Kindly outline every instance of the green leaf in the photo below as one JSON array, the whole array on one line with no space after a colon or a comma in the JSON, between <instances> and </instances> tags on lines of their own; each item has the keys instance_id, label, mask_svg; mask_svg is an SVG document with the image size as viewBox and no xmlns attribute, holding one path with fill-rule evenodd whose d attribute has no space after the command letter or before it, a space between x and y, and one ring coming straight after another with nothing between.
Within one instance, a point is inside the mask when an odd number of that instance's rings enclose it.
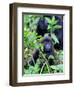
<instances>
[{"instance_id":1,"label":"green leaf","mask_svg":"<svg viewBox=\"0 0 74 90\"><path fill-rule=\"evenodd\" d=\"M58 20L56 20L55 16L52 16L52 18L46 18L46 20L47 20L49 24L48 26L48 30L51 34L54 30L60 29L63 27L60 25L58 25Z\"/></svg>"},{"instance_id":2,"label":"green leaf","mask_svg":"<svg viewBox=\"0 0 74 90\"><path fill-rule=\"evenodd\" d=\"M57 25L53 26L54 31L55 30L60 29L63 27L60 25Z\"/></svg>"},{"instance_id":3,"label":"green leaf","mask_svg":"<svg viewBox=\"0 0 74 90\"><path fill-rule=\"evenodd\" d=\"M55 16L52 16L52 22L56 21L55 20Z\"/></svg>"},{"instance_id":4,"label":"green leaf","mask_svg":"<svg viewBox=\"0 0 74 90\"><path fill-rule=\"evenodd\" d=\"M53 34L55 33L51 34L51 38L52 38L54 44L59 43L59 41L55 34Z\"/></svg>"},{"instance_id":5,"label":"green leaf","mask_svg":"<svg viewBox=\"0 0 74 90\"><path fill-rule=\"evenodd\" d=\"M64 56L63 50L62 50L55 52L55 59L58 60L63 60L63 54Z\"/></svg>"},{"instance_id":6,"label":"green leaf","mask_svg":"<svg viewBox=\"0 0 74 90\"><path fill-rule=\"evenodd\" d=\"M48 18L45 19L48 21L49 25L50 24L52 23L52 19Z\"/></svg>"},{"instance_id":7,"label":"green leaf","mask_svg":"<svg viewBox=\"0 0 74 90\"><path fill-rule=\"evenodd\" d=\"M50 66L54 71L54 73L62 73L63 71L63 64L58 64L60 65L54 65Z\"/></svg>"},{"instance_id":8,"label":"green leaf","mask_svg":"<svg viewBox=\"0 0 74 90\"><path fill-rule=\"evenodd\" d=\"M52 29L51 25L48 25L48 30L51 30Z\"/></svg>"},{"instance_id":9,"label":"green leaf","mask_svg":"<svg viewBox=\"0 0 74 90\"><path fill-rule=\"evenodd\" d=\"M40 69L38 64L35 64L34 68L34 72L37 73L38 73Z\"/></svg>"},{"instance_id":10,"label":"green leaf","mask_svg":"<svg viewBox=\"0 0 74 90\"><path fill-rule=\"evenodd\" d=\"M38 74L40 69L38 63L36 63L35 66L31 66L30 64L28 69L24 69L24 73L27 74Z\"/></svg>"},{"instance_id":11,"label":"green leaf","mask_svg":"<svg viewBox=\"0 0 74 90\"><path fill-rule=\"evenodd\" d=\"M54 59L54 57L55 56L51 55L47 58L50 59Z\"/></svg>"},{"instance_id":12,"label":"green leaf","mask_svg":"<svg viewBox=\"0 0 74 90\"><path fill-rule=\"evenodd\" d=\"M58 20L55 19L55 16L53 16L52 19L52 25L54 25L58 23Z\"/></svg>"}]
</instances>

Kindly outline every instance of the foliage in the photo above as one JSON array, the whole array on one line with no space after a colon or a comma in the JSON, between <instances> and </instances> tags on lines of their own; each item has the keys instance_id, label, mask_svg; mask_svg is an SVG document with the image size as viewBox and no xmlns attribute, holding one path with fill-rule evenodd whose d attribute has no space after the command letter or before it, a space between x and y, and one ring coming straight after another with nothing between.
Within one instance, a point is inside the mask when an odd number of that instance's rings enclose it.
<instances>
[{"instance_id":1,"label":"foliage","mask_svg":"<svg viewBox=\"0 0 74 90\"><path fill-rule=\"evenodd\" d=\"M60 65L52 65L51 68L53 73L58 73L56 72L61 73L63 72L63 64L58 64Z\"/></svg>"},{"instance_id":2,"label":"foliage","mask_svg":"<svg viewBox=\"0 0 74 90\"><path fill-rule=\"evenodd\" d=\"M62 50L58 50L60 51L56 51L55 54L55 59L58 60L63 60L63 56L64 54Z\"/></svg>"},{"instance_id":3,"label":"foliage","mask_svg":"<svg viewBox=\"0 0 74 90\"><path fill-rule=\"evenodd\" d=\"M31 31L35 31L35 30L37 27L37 23L40 17L43 17L40 15L24 15L24 27L25 25L24 30L26 30L26 29Z\"/></svg>"},{"instance_id":4,"label":"foliage","mask_svg":"<svg viewBox=\"0 0 74 90\"><path fill-rule=\"evenodd\" d=\"M24 15L24 59L25 67L27 67L27 68L24 68L24 74L39 74L54 73L62 73L63 71L63 63L58 63L61 61L63 62L63 50L59 51L55 51L54 57L53 55L51 55L49 56L47 60L46 56L47 55L42 52L43 50L43 44L40 43L43 38L43 37L39 35L36 33L37 23L40 17L44 17L41 15ZM53 44L59 43L59 42L56 36L53 32L56 30L61 28L62 26L57 24L58 22L58 20L56 20L55 16L52 16L52 18L49 18L45 17L45 18L48 22L48 33L52 34L51 35L51 39L52 37ZM33 60L32 55L35 49L39 49L40 54L38 59L37 60L36 64L35 62L34 65L35 66L33 66L27 63L31 60ZM54 65L49 65L49 63L47 63L51 60L55 61L54 62ZM28 67L26 66L28 65Z\"/></svg>"},{"instance_id":5,"label":"foliage","mask_svg":"<svg viewBox=\"0 0 74 90\"><path fill-rule=\"evenodd\" d=\"M38 73L40 69L38 64L35 64L35 66L31 66L31 64L28 69L24 69L24 73L27 74L38 74Z\"/></svg>"},{"instance_id":6,"label":"foliage","mask_svg":"<svg viewBox=\"0 0 74 90\"><path fill-rule=\"evenodd\" d=\"M52 16L52 18L45 18L47 19L49 24L48 27L48 31L51 33L55 30L62 28L62 26L57 24L58 22L59 21L55 19L55 16Z\"/></svg>"},{"instance_id":7,"label":"foliage","mask_svg":"<svg viewBox=\"0 0 74 90\"><path fill-rule=\"evenodd\" d=\"M25 30L24 35L24 47L31 48L39 48L38 45L38 38L41 37L36 35L38 34L34 31L32 32L28 30Z\"/></svg>"},{"instance_id":8,"label":"foliage","mask_svg":"<svg viewBox=\"0 0 74 90\"><path fill-rule=\"evenodd\" d=\"M59 43L59 40L58 39L54 33L53 34L52 32L51 37L53 41L53 44Z\"/></svg>"},{"instance_id":9,"label":"foliage","mask_svg":"<svg viewBox=\"0 0 74 90\"><path fill-rule=\"evenodd\" d=\"M56 20L55 16L52 16L52 18L46 18L46 20L47 20L49 25L48 26L48 33L49 31L51 35L51 39L52 38L54 42L53 41L54 44L59 43L59 41L55 34L53 33L55 30L59 30L63 27L62 26L58 24L58 20Z\"/></svg>"}]
</instances>

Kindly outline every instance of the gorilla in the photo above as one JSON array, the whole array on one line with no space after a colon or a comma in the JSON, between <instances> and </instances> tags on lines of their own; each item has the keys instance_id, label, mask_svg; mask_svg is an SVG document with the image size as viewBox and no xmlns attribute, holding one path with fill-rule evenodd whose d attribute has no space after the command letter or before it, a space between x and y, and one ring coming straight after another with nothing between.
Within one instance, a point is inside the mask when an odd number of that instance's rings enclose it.
<instances>
[{"instance_id":1,"label":"gorilla","mask_svg":"<svg viewBox=\"0 0 74 90\"><path fill-rule=\"evenodd\" d=\"M60 44L56 43L54 46L54 48L58 50L63 50L63 16L56 16L57 21L58 19L58 24L62 26L62 28L54 31L55 34L58 39L59 43Z\"/></svg>"},{"instance_id":2,"label":"gorilla","mask_svg":"<svg viewBox=\"0 0 74 90\"><path fill-rule=\"evenodd\" d=\"M54 55L54 49L53 44L51 39L52 38L47 35L44 35L44 38L41 43L43 44L43 49L42 53L45 54L46 54L46 55L47 60L50 55ZM33 54L33 56L32 54L33 58L34 61L33 63L32 59L29 63L31 63L29 64L34 66L34 62L37 63L36 62L39 57L39 53L40 55L39 51L42 49L36 49ZM53 62L49 62L49 64L53 64Z\"/></svg>"},{"instance_id":3,"label":"gorilla","mask_svg":"<svg viewBox=\"0 0 74 90\"><path fill-rule=\"evenodd\" d=\"M50 36L49 36L45 34L44 37L43 41L42 42L44 46L44 53L48 55L46 56L53 55L53 44Z\"/></svg>"}]
</instances>

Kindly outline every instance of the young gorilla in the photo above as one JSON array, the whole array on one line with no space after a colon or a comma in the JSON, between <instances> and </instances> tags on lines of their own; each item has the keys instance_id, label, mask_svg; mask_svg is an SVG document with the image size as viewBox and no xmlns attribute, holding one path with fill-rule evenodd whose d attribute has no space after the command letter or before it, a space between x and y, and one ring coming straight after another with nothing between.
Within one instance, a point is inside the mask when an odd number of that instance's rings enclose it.
<instances>
[{"instance_id":1,"label":"young gorilla","mask_svg":"<svg viewBox=\"0 0 74 90\"><path fill-rule=\"evenodd\" d=\"M54 50L53 45L53 44L50 36L46 35L44 35L44 38L42 42L44 46L44 52L42 53L45 53L47 57L47 59L49 55L53 55L54 52L53 48Z\"/></svg>"},{"instance_id":2,"label":"young gorilla","mask_svg":"<svg viewBox=\"0 0 74 90\"><path fill-rule=\"evenodd\" d=\"M46 35L45 34L44 38L41 43L43 44L43 47L44 45L43 51L40 51L44 54L46 54L46 58L47 60L50 55L54 55L54 50L52 41L50 37ZM41 49L39 49L35 50L35 52L33 54L33 59L35 63L36 63L36 62L39 57L39 53L40 55L39 50ZM32 60L29 62L29 64L34 66L34 64ZM53 60L49 61L49 64L52 65L53 64Z\"/></svg>"}]
</instances>

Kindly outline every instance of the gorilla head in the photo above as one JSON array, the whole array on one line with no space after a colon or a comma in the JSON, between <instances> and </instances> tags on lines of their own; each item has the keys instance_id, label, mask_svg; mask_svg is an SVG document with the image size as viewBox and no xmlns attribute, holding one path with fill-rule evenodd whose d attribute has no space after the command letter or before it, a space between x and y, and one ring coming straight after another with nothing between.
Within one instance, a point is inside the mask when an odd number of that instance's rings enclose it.
<instances>
[{"instance_id":1,"label":"gorilla head","mask_svg":"<svg viewBox=\"0 0 74 90\"><path fill-rule=\"evenodd\" d=\"M44 53L49 54L47 55L52 55L53 53L53 44L50 36L49 36L45 34L44 37L43 41L42 42L44 46Z\"/></svg>"},{"instance_id":2,"label":"gorilla head","mask_svg":"<svg viewBox=\"0 0 74 90\"><path fill-rule=\"evenodd\" d=\"M46 17L43 17L39 19L37 26L37 30L35 31L39 34L37 35L41 35L44 36L45 33L47 33L48 22L47 21L45 18Z\"/></svg>"}]
</instances>

